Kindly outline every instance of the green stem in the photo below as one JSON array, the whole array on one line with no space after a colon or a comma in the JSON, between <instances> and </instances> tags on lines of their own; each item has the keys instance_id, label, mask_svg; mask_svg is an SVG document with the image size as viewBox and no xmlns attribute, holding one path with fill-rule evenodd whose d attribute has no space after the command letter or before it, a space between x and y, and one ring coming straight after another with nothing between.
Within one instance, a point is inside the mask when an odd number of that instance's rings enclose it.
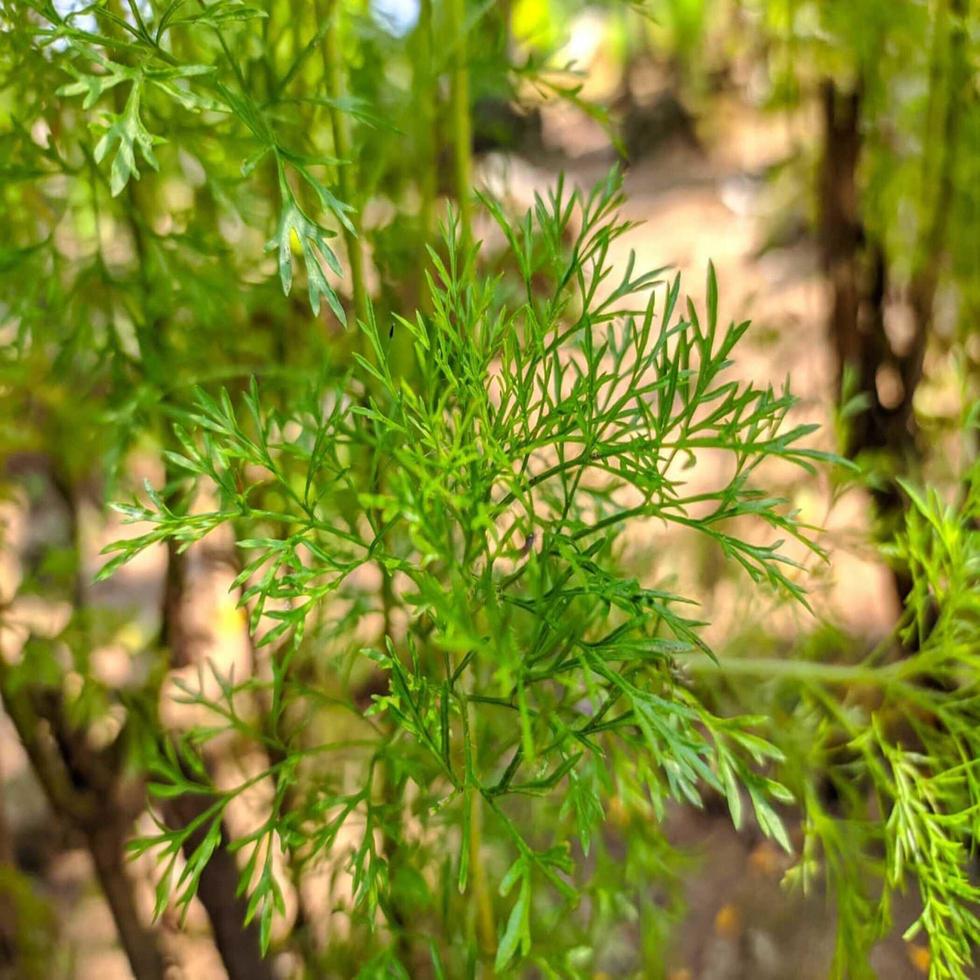
<instances>
[{"instance_id":1,"label":"green stem","mask_svg":"<svg viewBox=\"0 0 980 980\"><path fill-rule=\"evenodd\" d=\"M681 654L676 657L690 672L697 674L722 674L728 676L743 676L769 678L789 679L835 685L866 684L884 687L906 680L911 671L907 660L879 667L868 666L863 664L848 665L775 658L752 658L730 657L714 662L700 654Z\"/></svg>"},{"instance_id":2,"label":"green stem","mask_svg":"<svg viewBox=\"0 0 980 980\"><path fill-rule=\"evenodd\" d=\"M478 719L467 696L462 703L465 782L470 786L469 797L463 804L469 808L468 816L469 830L468 864L473 895L477 945L482 956L487 959L492 959L496 946L496 928L493 906L483 862L482 845L483 814L482 810L483 796L477 771L478 761L478 741L476 731ZM475 676L471 686L477 686Z\"/></svg>"},{"instance_id":3,"label":"green stem","mask_svg":"<svg viewBox=\"0 0 980 980\"><path fill-rule=\"evenodd\" d=\"M482 840L482 794L474 790L470 795L470 863L477 920L477 931L479 947L482 954L489 958L493 956L496 946L496 930L493 908L481 852Z\"/></svg>"},{"instance_id":4,"label":"green stem","mask_svg":"<svg viewBox=\"0 0 980 980\"><path fill-rule=\"evenodd\" d=\"M356 316L366 324L370 317L364 271L364 256L361 238L360 210L355 201L355 190L351 167L352 141L348 114L341 108L347 93L341 38L341 0L317 0L317 16L320 21L327 19L327 28L323 36L321 50L327 91L331 104L329 109L334 142L335 155L343 162L338 168L338 188L342 200L354 209L348 214L353 230L343 229L347 248ZM382 584L383 636L390 636L390 612L393 602L390 575L384 566L380 565ZM372 489L378 493L381 489L379 473L375 472L371 477ZM378 513L375 518L376 528L380 529L382 521Z\"/></svg>"},{"instance_id":5,"label":"green stem","mask_svg":"<svg viewBox=\"0 0 980 980\"><path fill-rule=\"evenodd\" d=\"M472 242L472 213L471 200L472 178L472 138L470 108L469 73L467 58L465 0L447 0L447 14L450 38L453 52L450 97L450 119L454 166L454 182L459 212L461 244L465 250Z\"/></svg>"},{"instance_id":6,"label":"green stem","mask_svg":"<svg viewBox=\"0 0 980 980\"><path fill-rule=\"evenodd\" d=\"M415 96L419 120L419 149L418 172L420 196L420 221L422 236L427 243L431 240L434 221L434 208L436 192L435 121L435 84L432 71L433 57L432 32L432 0L421 0L416 34L417 38L417 55L414 67Z\"/></svg>"},{"instance_id":7,"label":"green stem","mask_svg":"<svg viewBox=\"0 0 980 980\"><path fill-rule=\"evenodd\" d=\"M319 22L327 20L327 27L321 43L321 50L327 94L330 101L329 111L335 154L342 162L338 167L338 188L341 200L352 207L348 215L353 231L347 228L343 230L349 263L355 312L358 319L366 321L368 314L368 297L365 279L360 208L355 202L355 188L352 176L352 141L349 117L342 107L347 92L343 53L341 43L341 5L339 0L317 0L316 11Z\"/></svg>"}]
</instances>

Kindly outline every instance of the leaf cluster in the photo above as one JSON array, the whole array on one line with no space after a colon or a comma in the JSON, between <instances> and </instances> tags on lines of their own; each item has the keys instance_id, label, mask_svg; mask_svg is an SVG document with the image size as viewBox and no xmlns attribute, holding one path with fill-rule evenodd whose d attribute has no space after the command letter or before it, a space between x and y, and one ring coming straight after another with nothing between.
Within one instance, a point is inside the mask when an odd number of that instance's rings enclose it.
<instances>
[{"instance_id":1,"label":"leaf cluster","mask_svg":"<svg viewBox=\"0 0 980 980\"><path fill-rule=\"evenodd\" d=\"M350 856L359 900L396 918L387 856L376 851L371 828L390 821L392 803L374 799L371 773L382 764L400 793L418 794L413 810L435 836L457 842L454 878L459 889L471 887L475 806L502 852L514 855L499 890L510 903L496 949L498 969L533 950L530 908L543 887L564 907L575 907L579 893L568 843L590 852L610 793L630 792L662 817L669 800L701 804L705 791L723 795L738 826L747 799L762 830L790 848L776 805L791 798L769 771L782 754L761 735L765 719L714 715L680 677L678 656L713 657L686 600L647 571L633 576L624 571L622 542L659 525L706 537L755 581L802 601L802 588L779 538L752 544L741 531L745 522L817 548L786 504L754 485L760 464L774 458L806 469L827 458L802 444L812 427L784 425L793 397L732 378L730 354L748 324L720 325L715 275L709 270L706 311L680 302L680 281L637 270L633 259L612 279L610 248L630 227L618 215L619 183L613 176L585 196L560 184L523 217L512 219L491 199L483 203L503 233L518 280L486 279L450 221L443 256L431 251L431 312L395 320L387 332L372 319L359 324L365 350L340 384L312 392L298 411L269 411L254 384L238 412L227 393L215 398L202 390L168 460L189 481L181 504L154 491L121 511L150 530L116 544L104 575L162 539L188 546L226 522L236 527L244 561L237 581L259 642L282 656L320 657L335 642L346 652L318 669L340 675L340 701L359 714L347 672L364 656L384 673L386 689L356 723L366 742L361 785L351 793L326 790L320 776L309 799L270 817L267 829L310 861L327 856L343 823L358 819L361 845ZM550 836L517 816L518 801L562 801L572 829ZM405 624L388 628L381 647L358 647L347 631L352 606ZM731 463L718 487L688 491L684 474L707 451L722 453ZM310 692L280 667L275 704L309 702ZM286 713L281 767L308 756ZM402 366L391 355L394 330L410 338L414 364ZM357 584L369 567L383 578L380 592ZM176 853L178 835L168 830L155 842ZM215 507L194 505L205 488Z\"/></svg>"}]
</instances>

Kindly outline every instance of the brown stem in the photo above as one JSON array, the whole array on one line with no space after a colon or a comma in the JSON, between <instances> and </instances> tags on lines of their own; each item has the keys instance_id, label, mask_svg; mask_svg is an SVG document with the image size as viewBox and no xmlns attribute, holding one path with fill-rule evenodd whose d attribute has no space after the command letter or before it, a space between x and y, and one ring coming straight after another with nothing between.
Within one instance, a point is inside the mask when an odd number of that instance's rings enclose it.
<instances>
[{"instance_id":1,"label":"brown stem","mask_svg":"<svg viewBox=\"0 0 980 980\"><path fill-rule=\"evenodd\" d=\"M8 681L9 669L4 665L0 669L0 690L5 708L13 722L33 768L53 810L84 835L124 950L137 980L164 980L164 960L155 932L145 927L140 920L131 884L126 874L123 860L125 833L130 815L115 794L106 790L115 782L111 772L91 785L83 774L93 769L98 760L93 758L81 765L75 764L87 755L87 748L77 742L85 736L66 725L55 701L49 697L43 699L44 717L56 737L51 740L44 737L41 728L41 715L28 688L12 689Z\"/></svg>"},{"instance_id":2,"label":"brown stem","mask_svg":"<svg viewBox=\"0 0 980 980\"><path fill-rule=\"evenodd\" d=\"M32 685L16 686L11 683L10 669L0 650L0 695L52 810L85 837L123 947L137 980L163 980L164 960L157 934L141 922L130 882L124 868L124 844L128 826L135 813L125 795L119 755L115 744L96 752L89 746L85 730L69 723L59 690ZM72 546L80 551L78 497L69 478L50 465L47 470L51 485L61 494L69 519ZM80 570L76 576L74 595L77 609L83 610L85 599Z\"/></svg>"},{"instance_id":3,"label":"brown stem","mask_svg":"<svg viewBox=\"0 0 980 980\"><path fill-rule=\"evenodd\" d=\"M146 928L140 920L131 881L127 875L123 859L126 829L110 819L91 829L87 837L97 876L115 922L121 942L136 980L163 980L165 973L165 963L158 947L155 934Z\"/></svg>"},{"instance_id":4,"label":"brown stem","mask_svg":"<svg viewBox=\"0 0 980 980\"><path fill-rule=\"evenodd\" d=\"M262 956L258 940L244 925L244 909L236 895L238 880L237 867L223 834L222 839L201 875L198 894L210 922L215 943L231 980L264 980L273 976ZM189 643L184 616L184 603L187 587L187 555L180 552L175 542L168 540L166 571L160 609L160 645L168 654L170 667L184 667L193 662L193 651ZM155 317L141 334L141 352L145 371L150 379L160 383L169 349L165 318ZM140 263L145 297L151 297L154 284L149 274L148 249L141 214L141 203L133 181L127 186L130 204L129 221ZM163 813L172 829L186 825L178 816L185 809L190 812L208 797L193 796L173 800ZM176 449L174 434L168 430L163 437L165 448ZM169 466L165 470L165 483L169 486L174 475ZM185 854L193 853L188 844L184 844Z\"/></svg>"},{"instance_id":5,"label":"brown stem","mask_svg":"<svg viewBox=\"0 0 980 980\"><path fill-rule=\"evenodd\" d=\"M969 80L966 52L966 0L951 0L949 11L937 19L930 77L930 105L941 102L938 93L943 78L942 65L944 52L939 40L946 20L950 19L948 44L945 101L938 134L926 133L927 161L938 160L934 170L927 165L924 169L924 187L935 186L935 200L927 202L928 216L917 249L917 256L909 291L914 327L913 341L902 362L901 378L907 396L906 413L911 416L911 395L921 379L927 341L932 329L935 301L947 240L947 234L955 190L954 177L958 154L964 90Z\"/></svg>"},{"instance_id":6,"label":"brown stem","mask_svg":"<svg viewBox=\"0 0 980 980\"><path fill-rule=\"evenodd\" d=\"M7 812L4 776L2 767L0 767L0 866L14 866L14 846Z\"/></svg>"},{"instance_id":7,"label":"brown stem","mask_svg":"<svg viewBox=\"0 0 980 980\"><path fill-rule=\"evenodd\" d=\"M248 926L243 926L247 905L245 897L236 894L239 874L235 860L228 848L228 838L223 829L220 844L203 870L199 881L197 894L208 914L214 940L230 980L273 980L275 975L269 962L262 957L257 923L254 919ZM215 801L204 794L182 796L169 801L165 809L165 818L170 826L186 826L205 812ZM184 854L189 857L205 838L209 825L205 822L189 835L183 845Z\"/></svg>"},{"instance_id":8,"label":"brown stem","mask_svg":"<svg viewBox=\"0 0 980 980\"><path fill-rule=\"evenodd\" d=\"M244 925L247 904L238 893L239 872L223 828L220 842L201 873L197 894L208 916L214 941L230 980L273 980L272 968L262 955L256 922ZM193 652L189 646L183 615L184 601L187 585L186 555L179 552L173 542L168 542L168 561L161 607L160 643L168 651L171 665L176 668L193 663ZM206 795L188 794L168 801L163 810L164 821L173 829L185 827L204 812L215 801ZM183 843L184 855L189 857L203 840L208 828L207 823L197 828Z\"/></svg>"},{"instance_id":9,"label":"brown stem","mask_svg":"<svg viewBox=\"0 0 980 980\"><path fill-rule=\"evenodd\" d=\"M860 118L861 95L859 91L841 93L831 80L827 80L822 87L821 98L824 122L824 153L820 174L820 219L821 253L824 270L832 286L832 301L829 325L829 333L839 366L838 383L845 366L859 372L861 390L866 387L867 360L858 326L861 291L860 256L864 233L858 209L857 167L861 149Z\"/></svg>"},{"instance_id":10,"label":"brown stem","mask_svg":"<svg viewBox=\"0 0 980 980\"><path fill-rule=\"evenodd\" d=\"M888 261L882 243L870 239L861 217L858 169L862 149L861 126L863 99L860 87L844 94L828 79L821 92L824 121L824 155L820 171L821 250L824 269L833 290L828 330L838 364L838 398L846 371L853 372L857 392L867 400L867 408L853 419L844 452L853 457L865 452L884 453L893 459L900 472L906 472L918 457L912 403L917 376L903 391L897 404L884 404L879 389L879 373L888 371L901 378L904 362L891 348L885 330L884 312L888 281ZM905 509L900 485L890 479L871 490L881 537L890 537ZM907 568L893 568L896 595L901 602L910 588Z\"/></svg>"}]
</instances>

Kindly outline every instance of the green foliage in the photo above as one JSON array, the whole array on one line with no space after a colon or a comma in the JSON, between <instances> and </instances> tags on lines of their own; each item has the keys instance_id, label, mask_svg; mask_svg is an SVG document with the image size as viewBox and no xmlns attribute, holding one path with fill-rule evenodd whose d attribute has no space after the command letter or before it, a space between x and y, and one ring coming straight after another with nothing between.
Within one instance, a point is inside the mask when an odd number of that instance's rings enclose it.
<instances>
[{"instance_id":1,"label":"green foliage","mask_svg":"<svg viewBox=\"0 0 980 980\"><path fill-rule=\"evenodd\" d=\"M872 946L891 929L894 895L912 887L918 892L921 912L904 934L909 940L923 933L930 947L930 977L968 977L980 928L973 863L979 784L977 777L977 654L980 649L980 537L977 520L980 498L980 466L974 464L965 478L963 499L955 506L945 503L936 491L923 494L906 484L911 504L904 530L889 549L909 566L914 584L897 631L907 651L902 659L887 658L891 637L861 660L836 666L800 657L777 663L733 657L725 661L729 678L744 672L756 679L737 689L738 704L777 719L773 738L786 760L778 775L803 804L805 837L800 860L787 879L807 890L822 880L834 894L838 916L837 974L863 970Z\"/></svg>"},{"instance_id":2,"label":"green foliage","mask_svg":"<svg viewBox=\"0 0 980 980\"><path fill-rule=\"evenodd\" d=\"M310 975L468 976L479 964L509 975L588 976L610 967L612 946L645 940L630 960L643 975L660 970L680 908L680 859L662 829L670 809L723 799L736 828L751 822L789 852L800 812L805 843L790 880L827 883L839 910L837 974L859 975L902 887L918 888L934 977L964 977L978 935L969 862L976 830L977 473L960 508L908 487L912 510L894 553L915 576L901 636L915 654L890 661L891 645L844 664L836 647L765 662L709 647L693 596L666 575L660 551L694 541L723 557L745 587L805 608L805 567L790 555L821 555L816 533L771 491L768 463L811 476L834 458L809 447L813 427L793 423L791 391L739 382L731 360L749 325L723 322L713 268L700 305L684 297L677 278L613 261L629 229L615 173L587 193L559 184L523 214L460 185L447 193L449 148L467 159L466 114L446 111L462 72L476 97L506 98L527 85L604 119L604 108L585 105L574 69L548 58L576 4L566 4L512 55L499 6L425 4L402 38L363 3L101 2L81 7L18 0L1 6L0 195L12 219L0 257L0 386L11 409L0 421L0 448L9 459L42 457L68 515L66 532L23 577L17 595L69 599L74 611L55 636L30 635L17 664L4 668L5 698L57 694L75 731L120 731L101 759L144 770L157 830L131 842L160 861L156 911L187 908L229 829L249 921L258 921L262 948L301 947L302 937L275 938L291 892L321 870L349 934L303 956ZM157 474L121 512L137 535L113 544L101 580L161 542L178 573L186 550L220 529L236 541L235 592L247 614L253 658L248 676L227 676L209 662L171 681L200 722L179 732L162 724L158 701L171 668L172 621L138 635L139 679L121 689L95 676L93 653L125 632L126 615L93 602L85 556L88 500L116 500L149 458ZM667 4L680 66L693 69L707 4ZM908 200L883 170L868 174L884 223ZM256 762L236 784L215 780L212 761L231 755ZM203 804L189 825L168 821L165 803L191 797ZM905 41L928 21L927 5L913 5L900 19ZM688 482L705 457L722 460L714 485ZM834 35L849 36L846 4L823 13ZM234 815L255 793L264 800L247 830ZM456 196L441 242L431 236L446 196ZM954 253L956 282L968 282L966 249ZM906 109L881 113L875 139ZM848 66L869 54L846 48Z\"/></svg>"},{"instance_id":3,"label":"green foliage","mask_svg":"<svg viewBox=\"0 0 980 980\"><path fill-rule=\"evenodd\" d=\"M13 971L10 975L29 980L44 980L56 967L57 957L53 950L53 942L57 933L57 925L50 905L36 893L27 877L11 866L5 864L0 870L0 906L5 914L0 929L3 942L3 966Z\"/></svg>"},{"instance_id":4,"label":"green foliage","mask_svg":"<svg viewBox=\"0 0 980 980\"><path fill-rule=\"evenodd\" d=\"M520 289L477 275L474 250L463 249L451 224L445 261L432 251L431 315L395 319L393 329L410 335L416 364L400 371L376 322L360 323L367 352L336 388L317 387L289 416L266 410L255 384L237 412L227 394L216 400L203 391L169 461L192 479L182 505L158 495L120 509L149 532L117 543L104 575L159 540L196 541L223 523L234 522L245 558L238 582L262 644L280 643L271 694L273 715L316 696L294 682L283 660L314 656L319 670L344 678L365 655L387 676L387 689L356 724L365 739L360 785L350 794L331 784L326 746L305 750L312 791L289 812L271 812L262 832L249 841L252 904L270 916L276 903L273 876L251 877L257 854L297 846L307 862L325 858L345 822L360 817L363 836L351 859L362 916L383 909L396 926L391 872L369 838L399 804L371 796L371 771L383 763L400 795L413 786L413 815L459 856L444 873L465 892L470 882L471 806L485 810L485 834L515 862L501 878L500 895L510 901L495 953L498 969L534 949L531 910L542 887L563 907L578 904L570 841L589 853L610 791L648 797L658 817L670 799L699 805L705 788L726 796L736 825L742 821L744 792L762 829L790 848L774 803L791 798L766 772L782 756L759 733L762 717L717 717L678 678L674 665L678 653L713 657L680 595L622 569L620 541L635 525L655 519L707 537L756 581L803 599L780 541L753 545L734 529L742 517L816 547L785 505L753 484L758 465L774 457L808 468L823 455L799 444L811 428L783 426L793 397L725 378L731 352L747 324L720 327L714 274L709 273L707 312L679 308L680 285L628 265L619 279L610 280L609 249L630 226L616 216L619 184L611 178L584 199L560 186L516 223L487 200L520 274ZM350 634L349 610L379 608L389 623L403 609L404 631L389 631L381 648L360 649ZM684 488L683 471L708 449L728 455L732 475L714 490L693 494ZM203 739L226 727L247 731L230 685ZM357 589L356 572L377 565L390 585L381 595ZM288 724L274 754L295 767L301 732ZM166 830L141 844L175 856L183 832ZM185 792L188 780L170 765L156 791ZM540 815L557 805L567 814L554 836L532 829L550 825ZM216 488L214 509L190 506L203 485ZM540 800L518 819L511 798ZM351 688L340 683L340 698L353 709ZM432 938L454 934L451 916ZM323 659L324 643L339 645L339 654ZM334 816L319 827L315 813Z\"/></svg>"},{"instance_id":5,"label":"green foliage","mask_svg":"<svg viewBox=\"0 0 980 980\"><path fill-rule=\"evenodd\" d=\"M870 241L884 249L890 292L908 291L912 303L921 302L922 278L929 266L942 258L933 274L947 295L944 332L965 340L975 331L980 299L974 233L980 211L977 153L973 152L980 134L980 101L977 97L976 76L980 61L975 6L966 0L922 0L896 5L883 0L835 0L788 5L780 1L739 4L762 30L746 36L745 43L754 49L766 37L767 95L780 110L810 105L822 85L831 80L841 93L859 93L861 153L857 177L856 213ZM965 355L975 373L976 355ZM927 412L919 421L935 425Z\"/></svg>"}]
</instances>

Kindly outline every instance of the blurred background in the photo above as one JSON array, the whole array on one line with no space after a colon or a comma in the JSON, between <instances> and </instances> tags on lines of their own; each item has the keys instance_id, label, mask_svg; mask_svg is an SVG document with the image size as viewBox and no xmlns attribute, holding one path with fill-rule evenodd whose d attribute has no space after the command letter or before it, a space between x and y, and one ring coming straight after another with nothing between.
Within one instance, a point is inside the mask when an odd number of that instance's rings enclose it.
<instances>
[{"instance_id":1,"label":"blurred background","mask_svg":"<svg viewBox=\"0 0 980 980\"><path fill-rule=\"evenodd\" d=\"M663 540L657 570L702 599L710 641L724 654L778 652L817 659L868 650L891 632L910 584L881 554L905 508L895 478L906 477L954 493L975 451L980 338L980 29L972 0L679 0L594 4L562 0L503 0L465 8L475 182L518 212L559 176L585 188L617 166L625 172L626 213L637 225L614 247L621 263L634 248L643 266L671 265L700 302L709 259L717 270L724 318L753 320L735 371L762 384L793 378L799 421L820 423L814 444L858 461L862 477L845 482L776 472L772 480L821 534L830 561L810 568L811 616L748 593L713 552ZM98 35L162 17L165 5L2 2L0 9L0 170L4 233L0 253L0 525L0 636L3 660L60 691L87 746L111 746L128 711L118 693L151 686L166 726L189 726L194 708L172 702L174 679L193 683L203 662L248 672L251 652L229 541L216 534L178 560L163 545L96 586L103 546L133 531L104 506L143 483L163 484L168 408L191 383L237 383L250 374L283 391L305 363L349 357L350 340L326 302L313 323L302 290L284 297L267 242L281 196L272 171L246 156L247 126L183 113L178 100L145 94L159 170L137 149L128 183L99 151L89 123L108 107L126 119L120 85L85 82L81 64L97 59ZM263 19L251 22L235 3L215 4L241 72L297 146L357 161L358 186L330 185L359 215L366 282L379 314L416 308L428 243L453 192L448 77L440 15L427 0L344 1L341 45L348 91L331 91L313 57L337 4L262 0ZM146 856L127 866L124 845L131 823L150 828L141 780L89 771L78 758L74 794L114 794L98 839L80 833L8 717L26 681L11 675L0 720L0 976L113 980L133 975L119 941L119 914L149 923L157 872ZM671 812L666 831L678 854L661 931L628 916L610 933L590 975L706 980L826 976L835 945L835 913L819 888L806 899L779 884L792 860L751 829L736 834L722 808ZM196 899L185 924L168 908L154 927L166 935L173 977L301 976L303 954L285 939L299 918L320 951L345 943L330 909L349 885L329 874L306 910L292 891L266 966L249 961L249 939L236 951L234 902L223 944L212 910ZM916 907L910 897L906 913L872 955L877 975L894 979L928 974L930 954L920 940L900 938ZM343 275L328 274L330 287L348 313L358 305ZM355 947L337 955L333 976L357 976ZM347 115L349 146L339 148L328 112ZM216 47L209 39L181 59L209 61ZM496 248L489 224L477 218L477 236ZM69 22L78 38L44 33ZM625 829L635 817L624 810L609 815ZM710 459L691 478L712 480Z\"/></svg>"}]
</instances>

